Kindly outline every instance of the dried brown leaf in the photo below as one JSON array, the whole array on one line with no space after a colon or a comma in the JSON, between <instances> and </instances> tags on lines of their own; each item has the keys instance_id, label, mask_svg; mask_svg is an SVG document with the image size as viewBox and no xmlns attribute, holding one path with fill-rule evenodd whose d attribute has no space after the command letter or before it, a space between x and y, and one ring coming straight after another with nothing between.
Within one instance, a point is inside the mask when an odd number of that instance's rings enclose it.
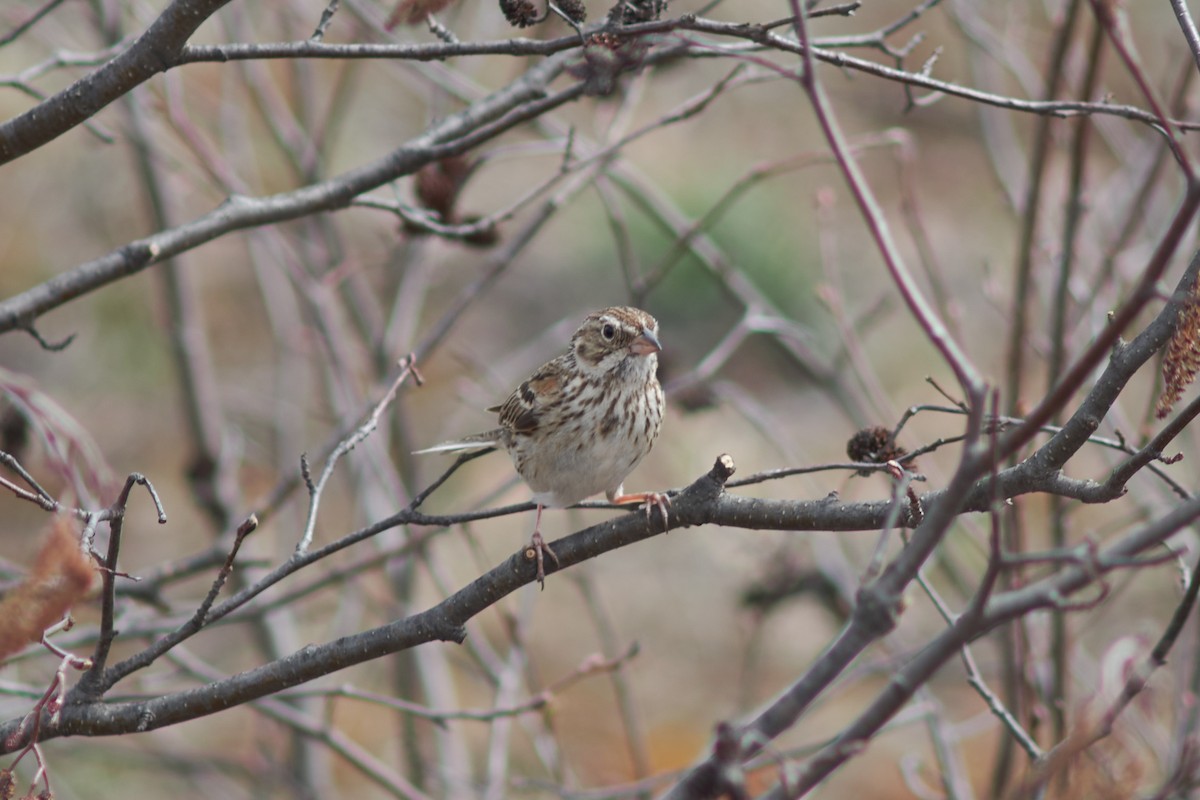
<instances>
[{"instance_id":1,"label":"dried brown leaf","mask_svg":"<svg viewBox=\"0 0 1200 800\"><path fill-rule=\"evenodd\" d=\"M30 644L40 640L45 630L61 620L71 607L87 594L95 574L95 566L80 549L78 532L73 521L65 516L59 516L50 526L32 567L25 579L6 595L0 603L0 662Z\"/></svg>"},{"instance_id":2,"label":"dried brown leaf","mask_svg":"<svg viewBox=\"0 0 1200 800\"><path fill-rule=\"evenodd\" d=\"M1200 284L1197 284L1179 314L1174 335L1168 343L1163 363L1164 388L1156 404L1156 416L1161 419L1166 417L1200 370L1200 295L1196 292Z\"/></svg>"}]
</instances>

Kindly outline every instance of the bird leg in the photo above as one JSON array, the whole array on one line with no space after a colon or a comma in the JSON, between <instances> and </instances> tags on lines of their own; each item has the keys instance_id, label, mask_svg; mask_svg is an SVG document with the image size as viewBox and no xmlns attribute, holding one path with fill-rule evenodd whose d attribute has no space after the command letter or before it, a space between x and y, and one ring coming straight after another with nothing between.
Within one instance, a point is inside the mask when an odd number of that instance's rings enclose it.
<instances>
[{"instance_id":1,"label":"bird leg","mask_svg":"<svg viewBox=\"0 0 1200 800\"><path fill-rule=\"evenodd\" d=\"M632 503L645 504L644 510L648 522L651 517L652 509L657 509L659 515L662 520L664 533L669 531L669 520L668 511L671 505L669 496L663 493L651 492L640 492L642 493L624 494L618 493L608 499L615 504L627 504Z\"/></svg>"},{"instance_id":2,"label":"bird leg","mask_svg":"<svg viewBox=\"0 0 1200 800\"><path fill-rule=\"evenodd\" d=\"M540 533L540 523L543 507L539 502L537 506L535 528L529 545L526 549L525 555L527 559L536 558L537 568L536 580L540 584L543 591L545 575L544 568L544 554L549 554L557 567L560 563L558 557L546 543Z\"/></svg>"}]
</instances>

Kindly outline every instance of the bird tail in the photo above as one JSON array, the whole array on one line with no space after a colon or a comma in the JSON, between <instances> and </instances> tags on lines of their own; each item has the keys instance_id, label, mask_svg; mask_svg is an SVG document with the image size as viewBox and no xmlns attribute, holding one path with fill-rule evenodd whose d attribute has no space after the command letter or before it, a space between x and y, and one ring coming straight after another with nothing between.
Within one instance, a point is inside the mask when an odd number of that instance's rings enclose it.
<instances>
[{"instance_id":1,"label":"bird tail","mask_svg":"<svg viewBox=\"0 0 1200 800\"><path fill-rule=\"evenodd\" d=\"M444 442L425 449L414 451L414 454L425 454L489 448L502 446L502 440L503 429L499 428L484 433L468 436L461 439Z\"/></svg>"}]
</instances>

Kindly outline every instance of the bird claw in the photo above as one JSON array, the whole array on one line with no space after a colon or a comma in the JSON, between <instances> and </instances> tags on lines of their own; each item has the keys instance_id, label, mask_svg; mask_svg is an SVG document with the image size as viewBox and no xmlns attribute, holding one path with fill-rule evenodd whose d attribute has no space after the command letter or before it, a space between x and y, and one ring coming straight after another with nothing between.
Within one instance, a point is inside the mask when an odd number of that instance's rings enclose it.
<instances>
[{"instance_id":1,"label":"bird claw","mask_svg":"<svg viewBox=\"0 0 1200 800\"><path fill-rule=\"evenodd\" d=\"M657 509L663 522L663 533L669 532L669 518L668 511L671 505L670 497L666 493L650 492L631 494L619 494L615 496L610 496L610 501L616 504L624 504L637 503L643 505L647 521L650 521L653 509Z\"/></svg>"},{"instance_id":2,"label":"bird claw","mask_svg":"<svg viewBox=\"0 0 1200 800\"><path fill-rule=\"evenodd\" d=\"M545 542L539 531L535 531L525 551L525 558L531 560L536 559L537 568L536 579L544 592L545 585L544 554L548 554L553 559L556 569L560 566L559 558Z\"/></svg>"},{"instance_id":3,"label":"bird claw","mask_svg":"<svg viewBox=\"0 0 1200 800\"><path fill-rule=\"evenodd\" d=\"M648 522L651 520L652 510L656 508L663 523L663 533L669 532L669 516L668 512L671 505L670 497L664 493L649 492L645 494L644 507L645 514Z\"/></svg>"}]
</instances>

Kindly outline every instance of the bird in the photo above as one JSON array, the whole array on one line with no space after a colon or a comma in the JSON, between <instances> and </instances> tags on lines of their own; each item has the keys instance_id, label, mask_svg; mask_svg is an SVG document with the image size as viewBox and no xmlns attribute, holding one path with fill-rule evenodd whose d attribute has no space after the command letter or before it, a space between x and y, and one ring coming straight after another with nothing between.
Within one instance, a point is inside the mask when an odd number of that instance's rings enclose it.
<instances>
[{"instance_id":1,"label":"bird","mask_svg":"<svg viewBox=\"0 0 1200 800\"><path fill-rule=\"evenodd\" d=\"M486 410L498 414L499 427L415 452L419 454L460 451L492 447L506 450L517 472L532 491L537 514L527 557L536 558L538 584L545 586L544 556L559 564L558 557L544 541L540 529L543 508L566 508L602 492L612 504L644 504L647 517L657 509L665 530L669 525L669 497L657 492L624 493L624 480L650 451L660 431L664 415L665 397L657 376L657 354L662 350L657 319L641 309L622 306L601 309L588 315L572 336L567 351L538 368L502 403Z\"/></svg>"}]
</instances>

